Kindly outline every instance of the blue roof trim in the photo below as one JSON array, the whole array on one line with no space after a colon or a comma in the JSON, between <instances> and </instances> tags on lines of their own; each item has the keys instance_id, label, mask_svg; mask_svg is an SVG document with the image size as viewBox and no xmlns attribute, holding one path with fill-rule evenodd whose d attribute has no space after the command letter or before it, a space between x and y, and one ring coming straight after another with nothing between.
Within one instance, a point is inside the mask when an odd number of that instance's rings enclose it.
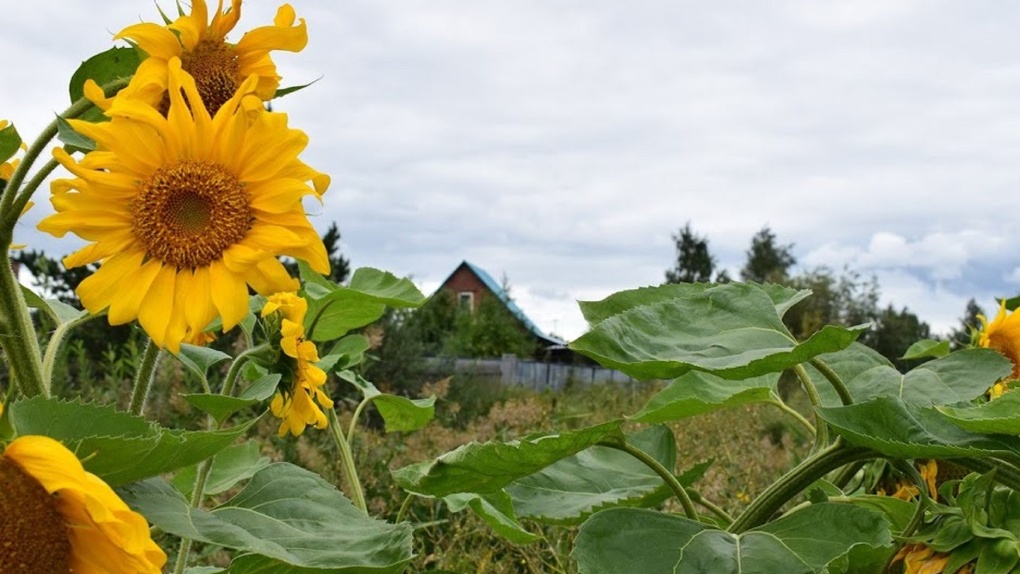
<instances>
[{"instance_id":1,"label":"blue roof trim","mask_svg":"<svg viewBox=\"0 0 1020 574\"><path fill-rule=\"evenodd\" d=\"M545 334L538 326L534 324L509 296L499 283L498 283L485 271L479 267L469 262L465 261L463 263L482 280L482 281L506 306L513 314L517 316L531 333L540 338L556 345L567 345L566 341Z\"/></svg>"}]
</instances>

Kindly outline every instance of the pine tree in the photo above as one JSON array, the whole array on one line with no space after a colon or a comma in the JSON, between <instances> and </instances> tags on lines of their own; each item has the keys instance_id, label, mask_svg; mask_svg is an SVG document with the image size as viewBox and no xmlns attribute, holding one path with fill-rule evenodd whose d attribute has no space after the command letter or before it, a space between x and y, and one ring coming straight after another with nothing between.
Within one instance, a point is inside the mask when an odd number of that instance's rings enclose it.
<instances>
[{"instance_id":1,"label":"pine tree","mask_svg":"<svg viewBox=\"0 0 1020 574\"><path fill-rule=\"evenodd\" d=\"M666 284L697 282L707 282L711 281L716 262L709 252L707 237L697 235L692 229L689 221L678 233L672 235L676 249L676 261L674 267L666 271Z\"/></svg>"},{"instance_id":2,"label":"pine tree","mask_svg":"<svg viewBox=\"0 0 1020 574\"><path fill-rule=\"evenodd\" d=\"M741 271L741 280L762 283L788 283L790 270L797 261L792 254L793 244L777 245L775 233L766 225L752 239L750 249L746 252L747 260Z\"/></svg>"}]
</instances>

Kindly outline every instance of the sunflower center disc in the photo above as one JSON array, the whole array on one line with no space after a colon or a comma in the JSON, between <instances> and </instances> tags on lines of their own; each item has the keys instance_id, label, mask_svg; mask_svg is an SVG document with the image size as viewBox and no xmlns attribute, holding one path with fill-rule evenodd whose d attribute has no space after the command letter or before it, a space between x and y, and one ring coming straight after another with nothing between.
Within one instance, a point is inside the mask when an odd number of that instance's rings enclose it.
<instances>
[{"instance_id":1,"label":"sunflower center disc","mask_svg":"<svg viewBox=\"0 0 1020 574\"><path fill-rule=\"evenodd\" d=\"M210 114L215 115L216 111L233 96L240 84L240 66L233 48L225 44L222 40L204 39L197 44L193 50L184 52L182 56L182 69L194 77L201 98Z\"/></svg>"},{"instance_id":2,"label":"sunflower center disc","mask_svg":"<svg viewBox=\"0 0 1020 574\"><path fill-rule=\"evenodd\" d=\"M48 494L44 487L16 463L0 455L0 532L0 572L7 574L67 574L70 570L70 557L71 551L67 527L56 506L58 496Z\"/></svg>"},{"instance_id":3,"label":"sunflower center disc","mask_svg":"<svg viewBox=\"0 0 1020 574\"><path fill-rule=\"evenodd\" d=\"M242 239L250 227L252 218L246 191L238 179L216 163L186 160L159 169L142 184L139 195L132 204L134 219L133 233L145 244L147 256L180 268L193 268L206 266L221 257L224 251Z\"/></svg>"}]
</instances>

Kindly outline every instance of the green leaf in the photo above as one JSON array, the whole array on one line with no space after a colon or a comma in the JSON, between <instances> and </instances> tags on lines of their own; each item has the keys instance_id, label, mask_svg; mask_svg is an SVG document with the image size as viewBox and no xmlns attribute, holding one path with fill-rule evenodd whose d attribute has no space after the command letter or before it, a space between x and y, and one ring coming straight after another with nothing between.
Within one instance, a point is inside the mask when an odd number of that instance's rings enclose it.
<instances>
[{"instance_id":1,"label":"green leaf","mask_svg":"<svg viewBox=\"0 0 1020 574\"><path fill-rule=\"evenodd\" d=\"M209 496L220 494L230 489L243 480L247 480L260 470L269 466L270 462L268 458L261 456L259 444L253 441L249 441L244 443L228 447L216 455L204 488L204 493ZM173 478L172 483L181 493L190 498L197 474L197 464L180 470Z\"/></svg>"},{"instance_id":2,"label":"green leaf","mask_svg":"<svg viewBox=\"0 0 1020 574\"><path fill-rule=\"evenodd\" d=\"M933 409L905 402L899 398L881 397L868 402L833 408L824 407L816 409L819 414L835 431L850 443L874 449L883 455L900 458L947 458L960 457L1007 456L1016 461L1020 453L1020 438L1013 436L979 434L965 430L955 425L952 420Z\"/></svg>"},{"instance_id":3,"label":"green leaf","mask_svg":"<svg viewBox=\"0 0 1020 574\"><path fill-rule=\"evenodd\" d=\"M417 463L392 471L395 480L404 489L417 494L440 497L459 492L487 493L496 491L518 479L538 471L561 459L565 458L603 441L622 441L621 421L614 421L591 427L573 431L541 433L508 442L493 441L484 443L471 442L428 462Z\"/></svg>"},{"instance_id":4,"label":"green leaf","mask_svg":"<svg viewBox=\"0 0 1020 574\"><path fill-rule=\"evenodd\" d=\"M594 325L590 331L570 344L571 348L596 360L604 366L620 370L637 379L672 379L692 370L706 371L728 379L742 379L781 371L807 361L813 357L847 348L868 326L864 325L851 328L827 326L802 343L797 343L784 326L768 293L751 284L726 284L711 287L666 300L635 306L609 317Z\"/></svg>"},{"instance_id":5,"label":"green leaf","mask_svg":"<svg viewBox=\"0 0 1020 574\"><path fill-rule=\"evenodd\" d=\"M207 377L208 369L212 366L223 361L231 359L231 356L225 353L209 347L204 347L187 344L181 344L180 351L175 357L189 369L196 374L204 381L208 381Z\"/></svg>"},{"instance_id":6,"label":"green leaf","mask_svg":"<svg viewBox=\"0 0 1020 574\"><path fill-rule=\"evenodd\" d=\"M503 490L483 495L472 493L458 493L449 495L444 498L452 512L459 512L468 507L500 535L516 544L528 544L539 540L542 536L531 533L520 524L514 512L514 506L509 496Z\"/></svg>"},{"instance_id":7,"label":"green leaf","mask_svg":"<svg viewBox=\"0 0 1020 574\"><path fill-rule=\"evenodd\" d=\"M205 432L166 429L139 417L115 410L112 406L103 406L36 397L14 402L9 408L12 423L18 435L45 435L60 441L77 455L86 469L114 486L173 471L196 463L214 455L228 446L240 435L247 431L256 421L224 430Z\"/></svg>"},{"instance_id":8,"label":"green leaf","mask_svg":"<svg viewBox=\"0 0 1020 574\"><path fill-rule=\"evenodd\" d=\"M406 308L419 307L425 302L426 298L408 278L398 278L391 273L372 268L363 267L354 271L349 283L350 289L372 297L376 300L394 308Z\"/></svg>"},{"instance_id":9,"label":"green leaf","mask_svg":"<svg viewBox=\"0 0 1020 574\"><path fill-rule=\"evenodd\" d=\"M1007 539L999 539L983 544L977 562L976 572L983 574L1008 574L1012 572L1020 560L1015 542Z\"/></svg>"},{"instance_id":10,"label":"green leaf","mask_svg":"<svg viewBox=\"0 0 1020 574\"><path fill-rule=\"evenodd\" d=\"M380 319L385 311L385 304L377 301L373 298L346 288L340 287L319 299L310 299L304 328L314 342L324 342L338 339L352 330L366 326Z\"/></svg>"},{"instance_id":11,"label":"green leaf","mask_svg":"<svg viewBox=\"0 0 1020 574\"><path fill-rule=\"evenodd\" d=\"M952 353L945 357L927 362L903 375L891 367L882 366L869 369L848 382L848 387L855 401L865 401L877 397L899 397L907 402L925 405L942 405L968 401L985 393L996 381L1010 373L1012 369L1010 361L995 351L987 349L969 349Z\"/></svg>"},{"instance_id":12,"label":"green leaf","mask_svg":"<svg viewBox=\"0 0 1020 574\"><path fill-rule=\"evenodd\" d=\"M58 326L64 325L79 320L89 314L85 311L79 310L67 304L55 299L44 299L27 287L21 285L20 287L27 304L31 308L36 308L46 313L54 323Z\"/></svg>"},{"instance_id":13,"label":"green leaf","mask_svg":"<svg viewBox=\"0 0 1020 574\"><path fill-rule=\"evenodd\" d=\"M276 392L278 384L281 379L281 374L272 373L260 377L248 386L238 397L242 399L249 400L261 401L269 398Z\"/></svg>"},{"instance_id":14,"label":"green leaf","mask_svg":"<svg viewBox=\"0 0 1020 574\"><path fill-rule=\"evenodd\" d=\"M93 79L100 87L117 79L128 78L132 76L140 63L140 58L136 48L115 47L91 57L84 61L74 73L70 79L69 88L70 101L73 103L84 97L84 85L87 79ZM102 112L94 108L80 118L89 121L98 121L103 117Z\"/></svg>"},{"instance_id":15,"label":"green leaf","mask_svg":"<svg viewBox=\"0 0 1020 574\"><path fill-rule=\"evenodd\" d=\"M418 430L428 424L435 416L435 396L422 399L411 399L401 396L389 394L380 394L372 399L373 404L378 410L384 421L386 433Z\"/></svg>"},{"instance_id":16,"label":"green leaf","mask_svg":"<svg viewBox=\"0 0 1020 574\"><path fill-rule=\"evenodd\" d=\"M593 326L610 317L639 306L700 294L715 285L704 283L680 283L628 290L615 293L599 302L579 301L579 306L585 319ZM811 292L773 284L751 284L764 292L772 299L778 316L782 317L793 305L810 296Z\"/></svg>"},{"instance_id":17,"label":"green leaf","mask_svg":"<svg viewBox=\"0 0 1020 574\"><path fill-rule=\"evenodd\" d=\"M277 89L274 95L274 99L280 98L308 87L319 81L322 77L306 84L301 85L291 86L284 88Z\"/></svg>"},{"instance_id":18,"label":"green leaf","mask_svg":"<svg viewBox=\"0 0 1020 574\"><path fill-rule=\"evenodd\" d=\"M337 373L339 378L352 384L362 393L364 399L371 399L382 394L374 384L350 370L345 370Z\"/></svg>"},{"instance_id":19,"label":"green leaf","mask_svg":"<svg viewBox=\"0 0 1020 574\"><path fill-rule=\"evenodd\" d=\"M241 491L227 502L211 510L192 508L180 492L163 479L151 479L124 487L120 492L125 501L157 527L173 535L261 556L236 558L229 572L306 572L302 568L312 568L331 573L401 573L411 557L411 526L407 524L392 525L369 517L354 507L342 494L316 474L287 463L276 463L258 471Z\"/></svg>"},{"instance_id":20,"label":"green leaf","mask_svg":"<svg viewBox=\"0 0 1020 574\"><path fill-rule=\"evenodd\" d=\"M950 353L950 343L948 340L944 341L938 341L929 339L925 339L912 344L907 350L901 358L905 360L910 360L926 358L937 358L944 357Z\"/></svg>"},{"instance_id":21,"label":"green leaf","mask_svg":"<svg viewBox=\"0 0 1020 574\"><path fill-rule=\"evenodd\" d=\"M938 409L956 425L971 432L987 434L997 434L1020 435L1020 393L1014 392L1009 392L996 399L978 406L966 407L957 407L943 406Z\"/></svg>"},{"instance_id":22,"label":"green leaf","mask_svg":"<svg viewBox=\"0 0 1020 574\"><path fill-rule=\"evenodd\" d=\"M14 156L20 148L22 140L13 123L0 130L0 163L6 162Z\"/></svg>"},{"instance_id":23,"label":"green leaf","mask_svg":"<svg viewBox=\"0 0 1020 574\"><path fill-rule=\"evenodd\" d=\"M76 151L88 152L96 149L96 144L94 140L75 131L69 122L58 115L56 119L58 128L57 136L60 141L71 147L71 152Z\"/></svg>"},{"instance_id":24,"label":"green leaf","mask_svg":"<svg viewBox=\"0 0 1020 574\"><path fill-rule=\"evenodd\" d=\"M348 369L361 363L364 357L364 353L370 349L370 342L364 335L354 334L339 339L327 355L322 357L316 365L324 371Z\"/></svg>"},{"instance_id":25,"label":"green leaf","mask_svg":"<svg viewBox=\"0 0 1020 574\"><path fill-rule=\"evenodd\" d=\"M310 298L308 311L305 322L306 331L313 341L319 342L336 340L350 331L370 324L381 318L387 306L400 308L419 307L426 299L410 280L397 278L390 273L371 268L359 268L354 272L348 287L338 287L327 281L314 279L314 272L307 269L306 288L310 294L314 285L321 295Z\"/></svg>"},{"instance_id":26,"label":"green leaf","mask_svg":"<svg viewBox=\"0 0 1020 574\"><path fill-rule=\"evenodd\" d=\"M323 288L328 292L335 290L338 286L323 275L313 270L305 260L298 259L297 262L300 277L306 289L311 285L315 285Z\"/></svg>"},{"instance_id":27,"label":"green leaf","mask_svg":"<svg viewBox=\"0 0 1020 574\"><path fill-rule=\"evenodd\" d=\"M515 481L506 488L507 493L511 496L516 514L546 523L574 525L583 521L585 517L599 510L614 506L648 507L663 502L672 492L654 471L628 453L604 446L593 446L576 454L558 461L535 473ZM673 433L665 426L653 426L627 437L627 441L650 455L666 468L672 470L676 464L676 446ZM697 476L680 481L688 487Z\"/></svg>"},{"instance_id":28,"label":"green leaf","mask_svg":"<svg viewBox=\"0 0 1020 574\"><path fill-rule=\"evenodd\" d=\"M687 519L646 510L632 509L611 509L597 513L581 526L573 553L581 574L708 574L803 574L827 572L827 566L860 545L882 547L892 544L887 522L881 514L867 509L828 503L809 506L759 528L737 535L714 529Z\"/></svg>"},{"instance_id":29,"label":"green leaf","mask_svg":"<svg viewBox=\"0 0 1020 574\"><path fill-rule=\"evenodd\" d=\"M774 400L779 374L773 373L741 380L727 380L711 374L692 370L672 381L670 385L652 397L639 412L630 417L634 420L647 423L657 423L683 419L697 415L751 403L769 402Z\"/></svg>"}]
</instances>

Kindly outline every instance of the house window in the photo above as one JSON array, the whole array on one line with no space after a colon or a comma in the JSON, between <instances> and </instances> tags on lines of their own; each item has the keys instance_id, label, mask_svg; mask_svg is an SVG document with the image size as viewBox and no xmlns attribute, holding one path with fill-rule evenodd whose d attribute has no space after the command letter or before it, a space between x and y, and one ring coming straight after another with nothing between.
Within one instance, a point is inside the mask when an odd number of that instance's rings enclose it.
<instances>
[{"instance_id":1,"label":"house window","mask_svg":"<svg viewBox=\"0 0 1020 574\"><path fill-rule=\"evenodd\" d=\"M473 305L474 293L469 291L458 292L458 307L460 310L464 310L472 312L474 307Z\"/></svg>"}]
</instances>

